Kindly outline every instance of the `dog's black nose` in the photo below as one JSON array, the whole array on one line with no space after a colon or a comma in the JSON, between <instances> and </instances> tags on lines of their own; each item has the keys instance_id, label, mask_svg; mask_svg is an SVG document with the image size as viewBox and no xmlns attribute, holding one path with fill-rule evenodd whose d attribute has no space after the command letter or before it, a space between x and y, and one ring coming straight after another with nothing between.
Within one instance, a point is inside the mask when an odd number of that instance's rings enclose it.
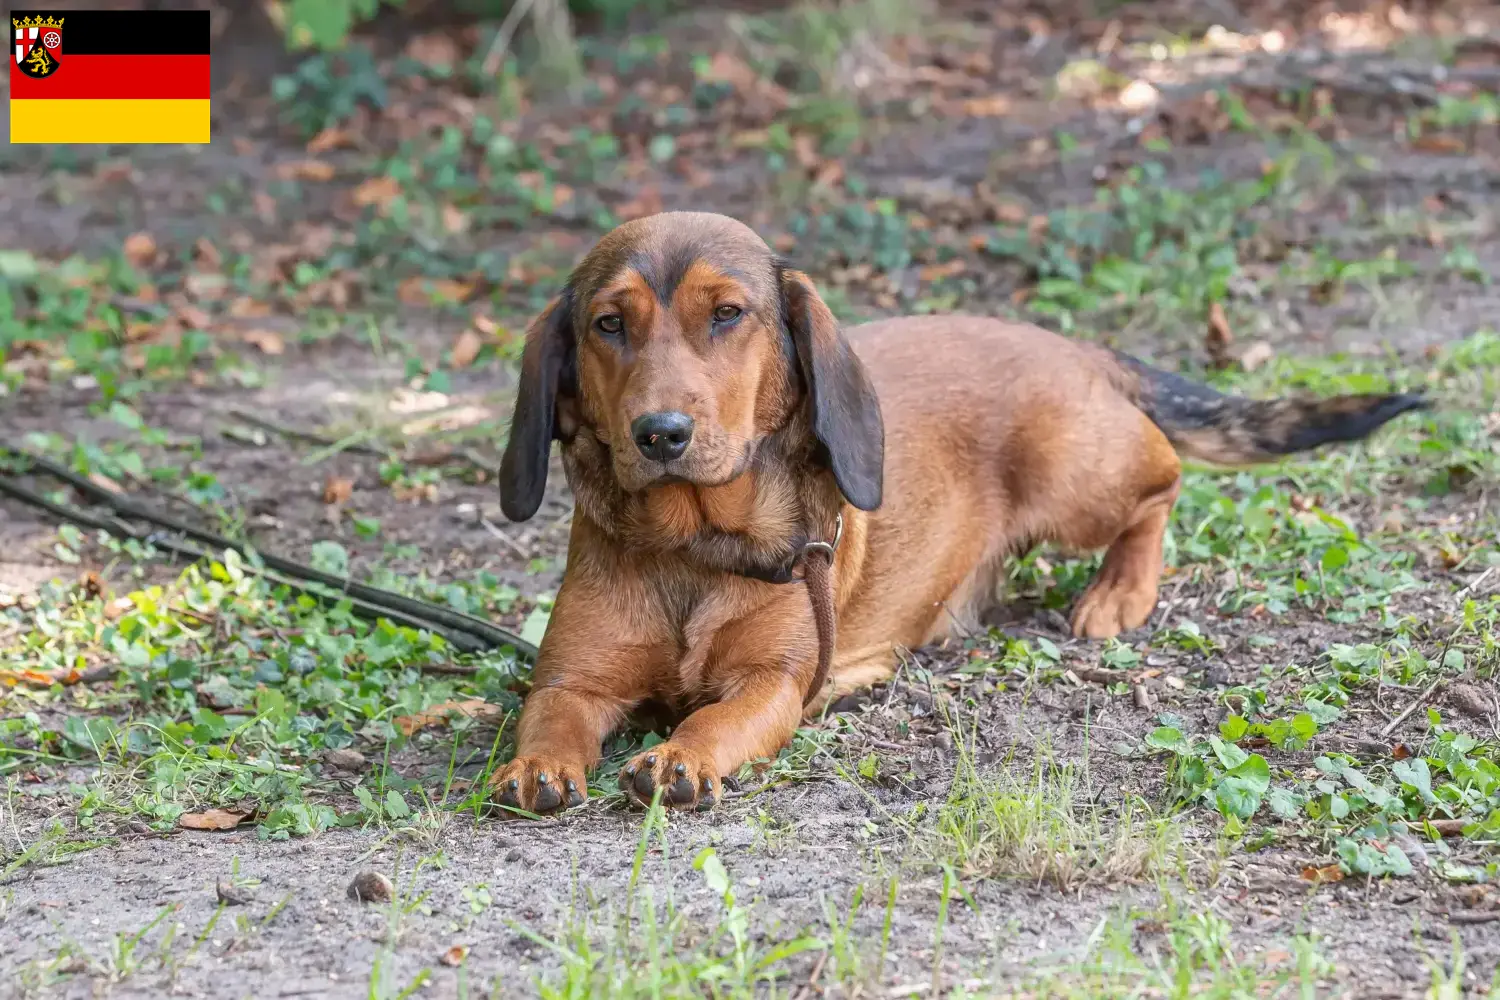
<instances>
[{"instance_id":1,"label":"dog's black nose","mask_svg":"<svg viewBox=\"0 0 1500 1000\"><path fill-rule=\"evenodd\" d=\"M634 441L642 454L647 458L655 461L666 462L680 457L686 449L691 439L694 427L694 420L682 412L668 411L643 415L634 420L631 428Z\"/></svg>"}]
</instances>

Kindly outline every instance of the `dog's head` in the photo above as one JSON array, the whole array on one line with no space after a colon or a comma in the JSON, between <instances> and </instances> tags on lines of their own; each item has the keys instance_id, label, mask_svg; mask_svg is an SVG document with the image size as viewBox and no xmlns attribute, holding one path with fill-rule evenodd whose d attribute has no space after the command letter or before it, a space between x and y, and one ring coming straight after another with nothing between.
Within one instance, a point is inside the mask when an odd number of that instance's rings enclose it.
<instances>
[{"instance_id":1,"label":"dog's head","mask_svg":"<svg viewBox=\"0 0 1500 1000\"><path fill-rule=\"evenodd\" d=\"M551 442L588 434L607 448L615 482L628 494L679 481L707 487L726 484L746 472L759 444L786 425L799 407L810 406L809 423L843 496L858 509L873 510L882 500L883 432L878 402L863 368L806 275L788 269L751 229L728 217L699 213L665 213L624 224L605 236L576 268L562 292L527 329L518 395L500 476L503 511L513 521L533 516L543 497Z\"/></svg>"}]
</instances>

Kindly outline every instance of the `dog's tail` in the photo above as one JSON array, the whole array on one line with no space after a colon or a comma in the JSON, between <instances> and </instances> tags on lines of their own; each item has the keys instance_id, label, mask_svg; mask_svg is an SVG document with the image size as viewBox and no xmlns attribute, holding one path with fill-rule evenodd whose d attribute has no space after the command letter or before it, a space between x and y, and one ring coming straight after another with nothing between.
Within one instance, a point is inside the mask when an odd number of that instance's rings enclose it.
<instances>
[{"instance_id":1,"label":"dog's tail","mask_svg":"<svg viewBox=\"0 0 1500 1000\"><path fill-rule=\"evenodd\" d=\"M1199 460L1229 466L1259 463L1326 444L1361 440L1401 413L1428 408L1429 402L1418 394L1357 394L1321 398L1301 397L1261 400L1226 395L1177 375L1159 370L1127 355L1113 352L1120 366L1118 385L1161 431L1182 455Z\"/></svg>"}]
</instances>

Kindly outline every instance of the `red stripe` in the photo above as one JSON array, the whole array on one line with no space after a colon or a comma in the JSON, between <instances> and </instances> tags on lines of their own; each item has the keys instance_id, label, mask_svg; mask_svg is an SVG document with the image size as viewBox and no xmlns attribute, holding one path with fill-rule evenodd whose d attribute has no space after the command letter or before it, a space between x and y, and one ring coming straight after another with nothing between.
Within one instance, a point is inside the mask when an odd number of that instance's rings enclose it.
<instances>
[{"instance_id":1,"label":"red stripe","mask_svg":"<svg viewBox=\"0 0 1500 1000\"><path fill-rule=\"evenodd\" d=\"M10 66L11 99L208 99L210 95L210 56L204 55L68 55L64 44L59 66L50 77L39 79L26 76L15 62L13 37L8 55Z\"/></svg>"}]
</instances>

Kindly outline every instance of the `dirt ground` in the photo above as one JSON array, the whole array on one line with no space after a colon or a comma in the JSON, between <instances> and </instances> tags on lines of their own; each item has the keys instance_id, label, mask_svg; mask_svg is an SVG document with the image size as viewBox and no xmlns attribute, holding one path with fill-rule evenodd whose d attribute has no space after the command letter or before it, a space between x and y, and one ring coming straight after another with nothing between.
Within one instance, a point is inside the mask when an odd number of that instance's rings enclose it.
<instances>
[{"instance_id":1,"label":"dirt ground","mask_svg":"<svg viewBox=\"0 0 1500 1000\"><path fill-rule=\"evenodd\" d=\"M395 90L384 111L347 114L321 147L288 124L305 97L272 99L266 77L297 67L276 45L218 10L215 138L204 150L6 150L2 246L44 259L141 257L182 332L205 325L215 344L173 375L149 378L129 316L142 292L121 292L121 350L106 360L10 338L0 408L3 443L67 455L74 444L199 473L228 525L269 550L307 561L336 538L354 575L428 595L481 573L491 580L482 613L519 630L557 587L572 506L558 467L538 519L505 523L492 480L513 388L514 333L599 233L598 206L624 217L666 207L726 211L794 249L850 318L939 309L1026 316L1203 373L1207 306L1186 255L1233 242L1243 259L1224 296L1236 355L1253 348L1275 364L1242 363L1242 390L1330 387L1349 371L1449 372L1443 413L1494 410L1494 370L1449 360L1500 316L1500 139L1494 117L1409 127L1446 99L1479 101L1500 84L1500 18L1494 5L1181 3L940 5L921 35L847 33L824 75L861 109L858 138L838 152L774 132L793 81L718 77L737 97L723 119L677 132L675 153L653 154L668 107L692 106L691 57L796 47L783 36L730 33L733 14L711 9L627 29L586 26L590 76L609 81L605 105L534 98L505 128L554 152L546 166L445 227L442 130L488 100L436 75ZM158 794L128 758L92 766L25 732L63 732L70 714L146 719L149 702L122 677L98 690L2 688L0 767L0 996L651 996L678 996L1486 996L1500 970L1496 828L1435 840L1399 822L1368 842L1399 845L1415 870L1395 875L1339 867L1338 841L1365 835L1318 817L1231 824L1205 800L1183 804L1147 735L1161 727L1213 734L1258 696L1275 707L1350 673L1343 650L1385 649L1379 677L1356 686L1310 744L1267 749L1277 781L1310 789L1329 754L1389 768L1456 733L1494 761L1497 610L1497 420L1464 462L1401 450L1411 426L1352 454L1252 474L1202 474L1174 529L1176 560L1153 625L1110 645L1073 640L1037 580L1068 591L1083 563L1029 559L1013 580L1015 602L991 634L911 654L898 680L854 699L710 811L643 830L643 813L607 796L546 823L478 817L445 795L488 774L495 724L352 747L430 797L412 813L279 838L249 822L227 831L190 830L130 804ZM1320 505L1397 555L1367 604L1233 602L1258 588L1251 565L1191 554L1220 492L1238 499L1269 483L1290 520ZM1063 216L1112 184L1133 184L1160 214L1126 217L1183 246L1182 264L1152 262L1147 294L1080 278L1067 315L1029 311L1048 296L1030 256L984 249L996 231L1063 234ZM18 656L49 579L69 588L91 569L108 595L176 579L182 564L131 560L86 541L62 558L56 521L8 497L0 501L0 656ZM818 942L773 963L775 981L723 970L726 902L692 861L707 847L727 868L757 954L807 936ZM402 184L439 193L396 223L376 179L402 159L423 164ZM1291 202L1234 200L1286 156L1308 184ZM623 168L593 176L568 128L614 133ZM326 758L313 789L340 814L353 814L360 768L338 771ZM431 66L393 14L369 32L383 73L400 52ZM147 386L125 397L147 437L104 401L112 364ZM855 202L891 212L816 236L806 226ZM396 880L390 902L351 899L350 881L367 869ZM483 53L474 26L433 23L422 36ZM662 933L686 980L655 970L650 933ZM192 292L211 255L231 291ZM1218 185L1231 193L1173 208L1169 195ZM996 810L955 834L960 801ZM536 190L551 191L518 221L499 213ZM629 67L627 37L666 40ZM478 329L484 346L458 364L464 332ZM444 281L468 282L457 303L439 304ZM1288 278L1287 255L1324 270ZM1091 259L1082 223L1070 257ZM1149 159L1161 172L1122 181ZM1263 126L1234 127L1238 106ZM125 483L153 497L150 476Z\"/></svg>"}]
</instances>

